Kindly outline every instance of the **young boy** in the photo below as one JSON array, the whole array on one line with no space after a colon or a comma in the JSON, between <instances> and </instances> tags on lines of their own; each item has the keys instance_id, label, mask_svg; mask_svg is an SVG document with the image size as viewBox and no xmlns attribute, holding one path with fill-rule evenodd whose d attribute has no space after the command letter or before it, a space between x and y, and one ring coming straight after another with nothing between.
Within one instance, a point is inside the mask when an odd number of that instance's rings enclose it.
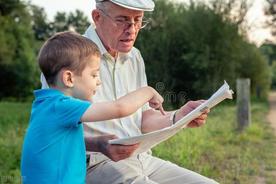
<instances>
[{"instance_id":1,"label":"young boy","mask_svg":"<svg viewBox=\"0 0 276 184\"><path fill-rule=\"evenodd\" d=\"M34 91L35 98L32 107L30 122L25 138L23 147L21 167L23 183L33 184L54 183L52 184L63 183L85 183L86 168L85 155L85 148L82 122L92 122L124 117L133 113L148 101L151 107L158 108L164 113L162 107L163 98L151 87L145 87L130 93L122 97L115 101L99 103L91 103L92 97L101 83L99 77L100 53L96 45L88 39L72 32L63 32L55 35L48 40L43 46L40 51L38 59L40 69L44 75L50 88Z\"/></svg>"}]
</instances>

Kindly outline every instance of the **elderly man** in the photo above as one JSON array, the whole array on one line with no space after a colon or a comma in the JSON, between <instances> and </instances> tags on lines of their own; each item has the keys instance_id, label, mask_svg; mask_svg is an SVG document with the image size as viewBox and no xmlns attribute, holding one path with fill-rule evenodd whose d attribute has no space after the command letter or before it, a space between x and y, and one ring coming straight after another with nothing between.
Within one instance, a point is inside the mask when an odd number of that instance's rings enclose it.
<instances>
[{"instance_id":1,"label":"elderly man","mask_svg":"<svg viewBox=\"0 0 276 184\"><path fill-rule=\"evenodd\" d=\"M137 156L130 157L132 152L137 148L137 145L126 146L114 145L109 145L107 140L116 137L129 137L139 135L169 126L202 103L202 101L190 101L178 110L171 112L167 112L165 116L147 106L145 106L129 117L109 121L86 124L85 128L85 132L87 151L99 151L97 152L90 152L88 166L87 183L103 184L136 183L134 184L161 183L173 184L184 183L217 183L213 180L209 179L194 172L180 167L170 162L162 160L156 157L152 156L150 150ZM95 102L114 100L136 89L147 85L147 83L143 59L139 51L133 46L139 32L148 23L144 18L144 11L153 11L155 3L151 0L96 0L96 9L92 11L92 17L95 25L91 25L84 34L97 44L101 53L101 61L100 76L102 81L102 85L94 98ZM203 125L207 117L208 110L202 116L189 123L189 127L197 127ZM102 136L108 134L116 136Z\"/></svg>"}]
</instances>

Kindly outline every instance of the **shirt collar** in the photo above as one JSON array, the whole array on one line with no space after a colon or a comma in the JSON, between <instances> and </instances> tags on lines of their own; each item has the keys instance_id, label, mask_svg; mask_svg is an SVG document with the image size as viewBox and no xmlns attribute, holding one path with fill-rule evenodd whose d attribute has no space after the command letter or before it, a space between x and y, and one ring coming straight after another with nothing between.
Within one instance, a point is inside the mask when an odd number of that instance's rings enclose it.
<instances>
[{"instance_id":1,"label":"shirt collar","mask_svg":"<svg viewBox=\"0 0 276 184\"><path fill-rule=\"evenodd\" d=\"M36 99L47 98L47 97L51 97L59 95L65 95L59 90L51 88L47 88L49 89L39 89L34 91L34 95Z\"/></svg>"}]
</instances>

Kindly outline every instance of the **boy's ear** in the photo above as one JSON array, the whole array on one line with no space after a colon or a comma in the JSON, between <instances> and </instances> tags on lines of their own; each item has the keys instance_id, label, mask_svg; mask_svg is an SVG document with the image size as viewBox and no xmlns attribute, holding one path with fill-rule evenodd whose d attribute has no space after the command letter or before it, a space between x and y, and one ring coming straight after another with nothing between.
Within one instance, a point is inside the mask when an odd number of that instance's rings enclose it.
<instances>
[{"instance_id":1,"label":"boy's ear","mask_svg":"<svg viewBox=\"0 0 276 184\"><path fill-rule=\"evenodd\" d=\"M74 75L72 71L68 70L64 70L62 73L62 81L66 87L70 87L70 88L74 86Z\"/></svg>"}]
</instances>

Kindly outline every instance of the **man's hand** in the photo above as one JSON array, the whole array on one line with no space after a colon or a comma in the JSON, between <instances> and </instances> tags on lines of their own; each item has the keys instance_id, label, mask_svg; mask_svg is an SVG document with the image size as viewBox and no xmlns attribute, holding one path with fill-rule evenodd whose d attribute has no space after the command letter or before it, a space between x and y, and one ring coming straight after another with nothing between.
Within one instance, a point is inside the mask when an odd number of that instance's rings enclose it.
<instances>
[{"instance_id":1,"label":"man's hand","mask_svg":"<svg viewBox=\"0 0 276 184\"><path fill-rule=\"evenodd\" d=\"M97 149L98 150L93 150L100 152L105 155L112 160L116 162L127 158L131 156L134 151L138 148L139 144L131 145L112 145L108 143L108 140L114 139L118 138L114 135L102 135L104 136L94 137L93 137L91 141L94 141L94 144L96 141Z\"/></svg>"},{"instance_id":2,"label":"man's hand","mask_svg":"<svg viewBox=\"0 0 276 184\"><path fill-rule=\"evenodd\" d=\"M200 100L196 101L190 101L188 102L177 111L176 117L176 121L177 121L186 115L200 105L204 102L206 101L204 100ZM188 127L192 128L197 127L199 127L205 124L208 114L211 111L208 109L206 109L200 116L192 121L188 124Z\"/></svg>"}]
</instances>

